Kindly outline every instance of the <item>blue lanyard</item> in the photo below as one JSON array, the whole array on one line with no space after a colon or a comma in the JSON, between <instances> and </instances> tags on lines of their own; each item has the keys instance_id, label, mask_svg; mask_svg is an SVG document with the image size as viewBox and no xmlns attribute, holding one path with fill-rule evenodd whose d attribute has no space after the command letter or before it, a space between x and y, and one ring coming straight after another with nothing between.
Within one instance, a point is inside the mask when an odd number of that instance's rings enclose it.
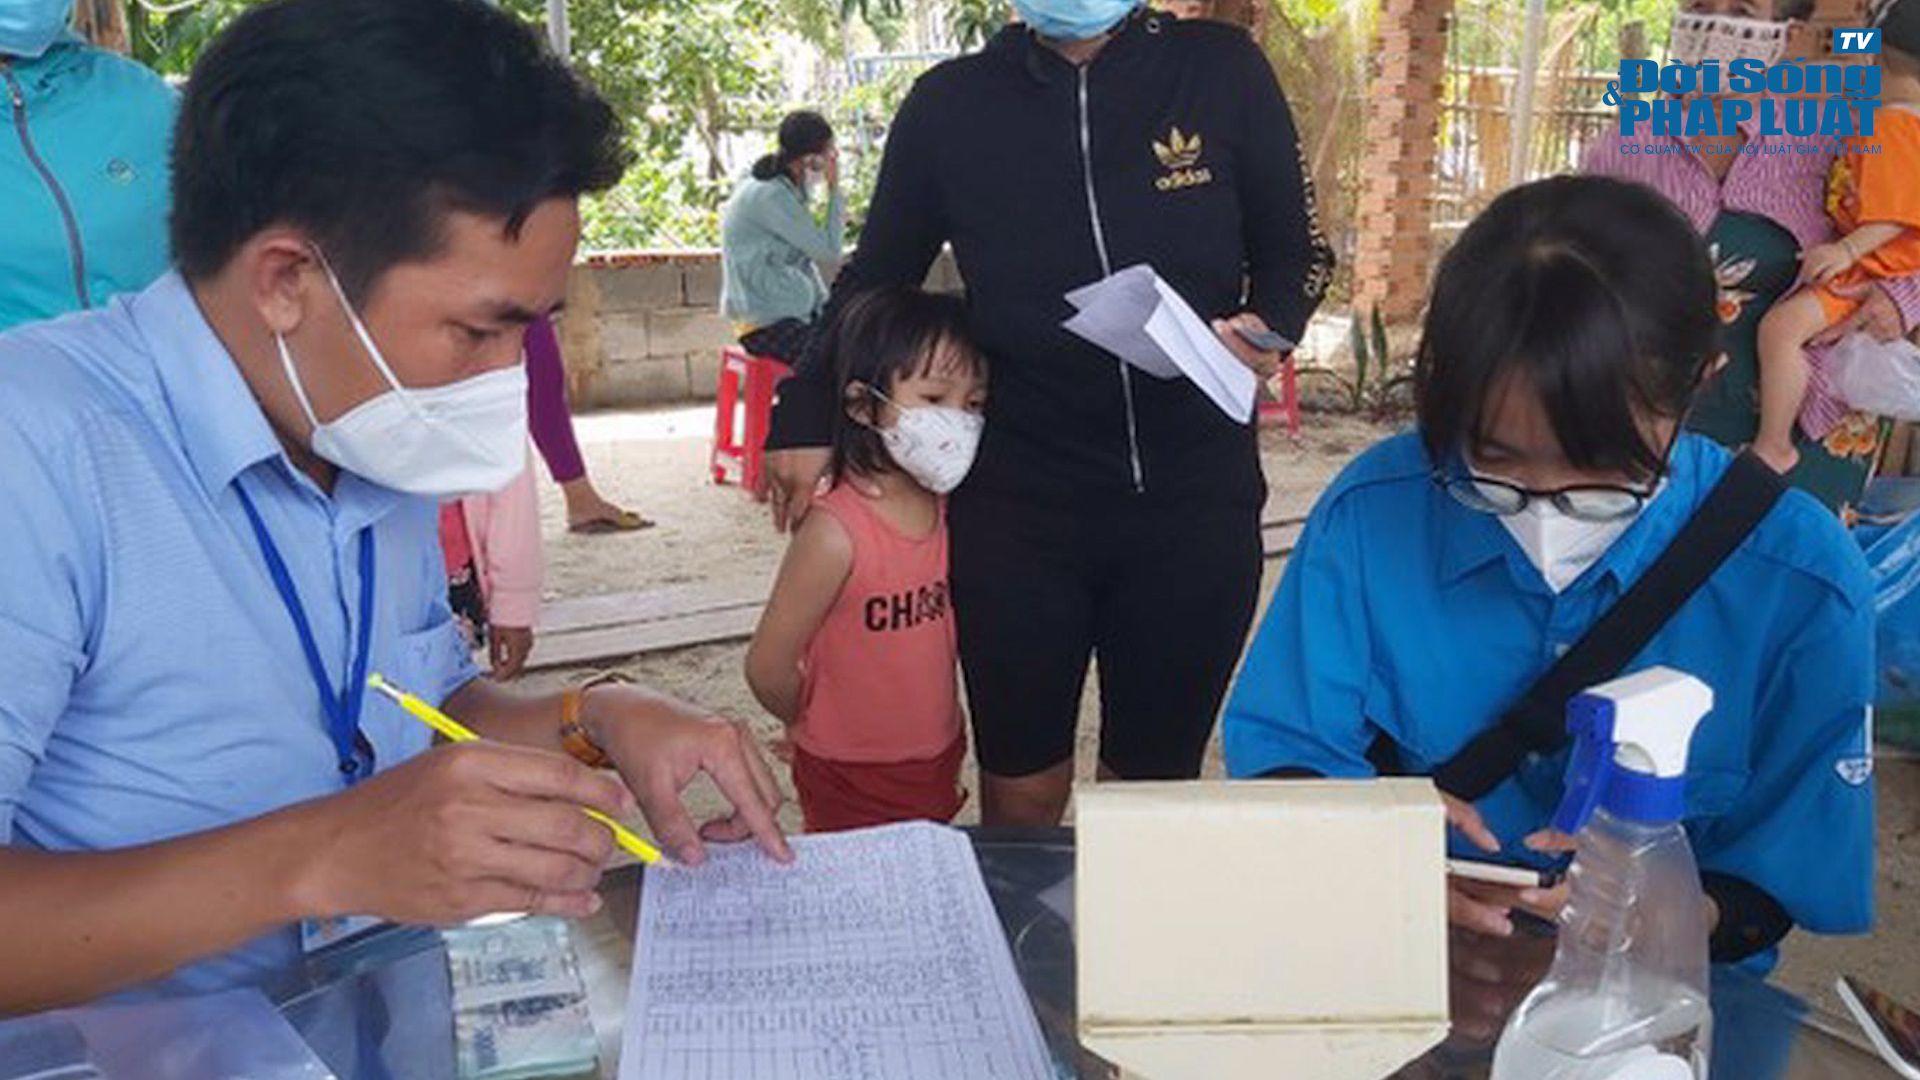
<instances>
[{"instance_id":1,"label":"blue lanyard","mask_svg":"<svg viewBox=\"0 0 1920 1080\"><path fill-rule=\"evenodd\" d=\"M372 772L373 749L360 730L359 720L363 704L369 665L375 579L375 543L371 525L359 531L359 570L360 578L359 621L355 655L351 658L348 685L337 693L332 686L300 598L286 564L245 488L235 487L251 525L272 580L297 633L338 756L339 768L348 785Z\"/></svg>"}]
</instances>

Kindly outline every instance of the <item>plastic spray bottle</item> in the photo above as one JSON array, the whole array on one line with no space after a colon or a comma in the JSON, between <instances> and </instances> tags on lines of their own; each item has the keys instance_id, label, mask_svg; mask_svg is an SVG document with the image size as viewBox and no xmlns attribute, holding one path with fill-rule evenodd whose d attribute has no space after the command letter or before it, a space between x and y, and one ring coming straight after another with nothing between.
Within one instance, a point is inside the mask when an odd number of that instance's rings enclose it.
<instances>
[{"instance_id":1,"label":"plastic spray bottle","mask_svg":"<svg viewBox=\"0 0 1920 1080\"><path fill-rule=\"evenodd\" d=\"M1682 825L1688 749L1693 732L1714 702L1711 689L1692 675L1659 666L1594 687L1568 703L1568 726L1576 739L1564 798L1553 827L1576 838L1568 904L1561 914L1556 955L1550 972L1511 1018L1496 1049L1492 1080L1707 1080L1711 1039L1711 1012L1708 994L1708 911L1693 853Z\"/></svg>"}]
</instances>

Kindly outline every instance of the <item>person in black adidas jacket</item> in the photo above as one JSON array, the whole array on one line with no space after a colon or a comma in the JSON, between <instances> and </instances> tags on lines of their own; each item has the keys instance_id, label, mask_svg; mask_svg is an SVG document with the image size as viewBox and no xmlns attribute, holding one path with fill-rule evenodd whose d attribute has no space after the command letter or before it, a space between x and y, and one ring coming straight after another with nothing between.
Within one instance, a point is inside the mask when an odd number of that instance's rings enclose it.
<instances>
[{"instance_id":1,"label":"person in black adidas jacket","mask_svg":"<svg viewBox=\"0 0 1920 1080\"><path fill-rule=\"evenodd\" d=\"M879 286L920 283L943 245L951 245L967 288L971 331L992 362L986 434L970 477L951 500L952 576L960 646L982 772L982 814L989 824L1055 824L1063 812L1071 782L1077 710L1090 656L1098 655L1102 706L1101 773L1126 779L1194 777L1254 612L1262 565L1258 518L1266 492L1253 428L1227 418L1188 380L1157 381L1064 330L1068 291L1135 264L1150 263L1256 372L1271 373L1282 357L1248 347L1230 324L1273 329L1296 342L1324 292L1334 260L1321 235L1292 117L1266 58L1240 27L1174 19L1138 8L1092 40L1051 41L1024 24L1009 25L980 52L941 64L919 79L896 115L861 243L835 282L823 325L856 293ZM837 403L827 367L809 356L782 388L770 439L769 488L778 527L799 521L825 467L827 434ZM1030 23L1043 24L1052 0L1018 0Z\"/></svg>"}]
</instances>

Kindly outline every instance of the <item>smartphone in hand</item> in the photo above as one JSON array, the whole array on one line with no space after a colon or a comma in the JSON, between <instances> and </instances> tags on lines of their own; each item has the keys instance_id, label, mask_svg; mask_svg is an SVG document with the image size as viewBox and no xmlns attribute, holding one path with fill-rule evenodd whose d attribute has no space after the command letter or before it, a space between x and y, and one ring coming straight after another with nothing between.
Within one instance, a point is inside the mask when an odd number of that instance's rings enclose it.
<instances>
[{"instance_id":1,"label":"smartphone in hand","mask_svg":"<svg viewBox=\"0 0 1920 1080\"><path fill-rule=\"evenodd\" d=\"M1478 882L1521 889L1533 888L1548 889L1555 888L1566 875L1563 868L1540 869L1509 864L1466 859L1450 858L1446 862L1447 873L1451 876Z\"/></svg>"},{"instance_id":2,"label":"smartphone in hand","mask_svg":"<svg viewBox=\"0 0 1920 1080\"><path fill-rule=\"evenodd\" d=\"M1264 352L1289 352L1296 344L1273 330L1257 330L1236 324L1232 329L1249 345Z\"/></svg>"}]
</instances>

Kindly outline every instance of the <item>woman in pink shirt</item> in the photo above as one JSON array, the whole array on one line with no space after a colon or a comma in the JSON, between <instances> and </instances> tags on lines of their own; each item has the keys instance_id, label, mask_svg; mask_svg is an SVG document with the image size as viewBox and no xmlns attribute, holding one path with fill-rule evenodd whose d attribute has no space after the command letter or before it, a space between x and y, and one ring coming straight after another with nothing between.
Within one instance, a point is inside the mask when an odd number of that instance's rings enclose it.
<instances>
[{"instance_id":1,"label":"woman in pink shirt","mask_svg":"<svg viewBox=\"0 0 1920 1080\"><path fill-rule=\"evenodd\" d=\"M833 434L832 491L817 501L791 543L746 660L746 676L756 696L790 730L794 782L809 831L830 831L913 819L951 820L965 801L957 779L966 748L956 669L957 646L949 594L945 496L965 477L979 442L986 391L985 359L968 340L962 302L904 287L868 292L850 304L824 344L844 404Z\"/></svg>"},{"instance_id":2,"label":"woman in pink shirt","mask_svg":"<svg viewBox=\"0 0 1920 1080\"><path fill-rule=\"evenodd\" d=\"M1763 134L1750 122L1732 137L1677 138L1640 132L1630 139L1611 133L1589 148L1586 172L1642 182L1661 192L1690 219L1708 242L1719 284L1725 364L1698 393L1688 426L1735 448L1753 442L1758 432L1757 340L1760 318L1790 290L1798 276L1800 252L1836 238L1826 208L1827 183L1840 140ZM1881 449L1881 425L1877 419L1851 410L1828 390L1820 369L1825 346L1859 329L1889 340L1920 327L1920 278L1885 279L1861 288L1861 311L1817 338L1808 359L1815 372L1794 439L1800 458L1788 479L1843 514L1858 500ZM1811 14L1812 0L1686 0L1677 19L1675 40L1726 53L1727 48L1770 64L1781 59L1789 25Z\"/></svg>"}]
</instances>

